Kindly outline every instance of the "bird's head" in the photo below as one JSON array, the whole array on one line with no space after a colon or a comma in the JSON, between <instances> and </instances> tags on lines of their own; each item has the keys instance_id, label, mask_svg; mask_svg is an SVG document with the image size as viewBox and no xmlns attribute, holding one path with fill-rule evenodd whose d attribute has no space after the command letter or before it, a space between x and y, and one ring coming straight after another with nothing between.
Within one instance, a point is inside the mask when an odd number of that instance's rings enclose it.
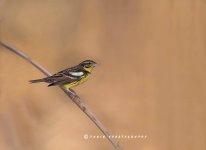
<instances>
[{"instance_id":1,"label":"bird's head","mask_svg":"<svg viewBox=\"0 0 206 150\"><path fill-rule=\"evenodd\" d=\"M86 60L82 62L78 65L81 65L84 69L85 70L89 72L91 72L93 68L98 64L92 60Z\"/></svg>"}]
</instances>

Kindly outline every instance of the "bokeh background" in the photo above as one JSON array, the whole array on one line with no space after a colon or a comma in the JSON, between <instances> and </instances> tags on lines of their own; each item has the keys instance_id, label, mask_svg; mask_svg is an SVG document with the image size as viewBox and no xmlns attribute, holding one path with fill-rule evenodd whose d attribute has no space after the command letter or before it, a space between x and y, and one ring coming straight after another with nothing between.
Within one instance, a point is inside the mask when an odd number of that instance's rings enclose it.
<instances>
[{"instance_id":1,"label":"bokeh background","mask_svg":"<svg viewBox=\"0 0 206 150\"><path fill-rule=\"evenodd\" d=\"M119 139L122 148L126 150L136 149L141 150L206 150L206 144L206 32L206 0L126 0L110 1L92 0L88 1L77 0L0 0L0 39L5 41L20 49L53 73L77 64L83 60L91 58L100 64L93 72L88 82L73 89L79 94L86 104L109 130L115 135L147 135L147 139ZM35 68L7 50L1 47L0 54L0 150L97 150L105 150L114 149L107 139L91 139L87 140L83 139L83 134L96 135L102 135L97 128L70 100L61 90L55 87L47 88L46 84L28 84L28 80L44 77L41 73Z\"/></svg>"}]
</instances>

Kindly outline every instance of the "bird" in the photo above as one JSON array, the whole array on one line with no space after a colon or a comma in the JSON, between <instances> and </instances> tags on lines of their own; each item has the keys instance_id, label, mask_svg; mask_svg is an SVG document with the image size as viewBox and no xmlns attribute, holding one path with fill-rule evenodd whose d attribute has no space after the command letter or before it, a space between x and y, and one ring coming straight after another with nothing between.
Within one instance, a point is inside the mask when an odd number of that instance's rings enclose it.
<instances>
[{"instance_id":1,"label":"bird","mask_svg":"<svg viewBox=\"0 0 206 150\"><path fill-rule=\"evenodd\" d=\"M75 86L79 85L83 83L87 80L95 66L98 64L92 60L86 60L77 65L66 69L52 75L51 76L39 79L32 80L28 81L31 83L35 83L44 82L48 83L48 87L53 86L62 86L67 89L73 88Z\"/></svg>"}]
</instances>

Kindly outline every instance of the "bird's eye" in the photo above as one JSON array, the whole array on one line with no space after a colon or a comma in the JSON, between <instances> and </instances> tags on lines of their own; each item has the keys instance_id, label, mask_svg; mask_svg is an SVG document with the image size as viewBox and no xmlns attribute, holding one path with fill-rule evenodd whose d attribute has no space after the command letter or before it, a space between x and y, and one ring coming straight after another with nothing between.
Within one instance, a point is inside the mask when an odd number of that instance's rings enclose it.
<instances>
[{"instance_id":1,"label":"bird's eye","mask_svg":"<svg viewBox=\"0 0 206 150\"><path fill-rule=\"evenodd\" d=\"M86 65L83 67L88 68L90 67L90 65Z\"/></svg>"}]
</instances>

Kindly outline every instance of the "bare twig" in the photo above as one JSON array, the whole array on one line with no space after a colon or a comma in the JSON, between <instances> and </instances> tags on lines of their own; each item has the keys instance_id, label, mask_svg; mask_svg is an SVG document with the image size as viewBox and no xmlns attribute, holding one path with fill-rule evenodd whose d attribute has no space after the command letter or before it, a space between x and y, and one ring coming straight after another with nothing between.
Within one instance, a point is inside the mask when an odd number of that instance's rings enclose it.
<instances>
[{"instance_id":1,"label":"bare twig","mask_svg":"<svg viewBox=\"0 0 206 150\"><path fill-rule=\"evenodd\" d=\"M67 96L71 98L74 103L87 115L90 119L102 132L112 144L116 150L120 150L120 147L118 142L112 138L110 137L112 137L110 133L97 118L88 108L82 101L80 97L72 92L68 89L66 89L62 87L60 87L67 95ZM1 41L0 40L0 44L4 47L8 49L16 54L30 63L40 71L47 76L48 76L52 75L44 68L36 62L34 61L25 54L18 49L5 42Z\"/></svg>"}]
</instances>

